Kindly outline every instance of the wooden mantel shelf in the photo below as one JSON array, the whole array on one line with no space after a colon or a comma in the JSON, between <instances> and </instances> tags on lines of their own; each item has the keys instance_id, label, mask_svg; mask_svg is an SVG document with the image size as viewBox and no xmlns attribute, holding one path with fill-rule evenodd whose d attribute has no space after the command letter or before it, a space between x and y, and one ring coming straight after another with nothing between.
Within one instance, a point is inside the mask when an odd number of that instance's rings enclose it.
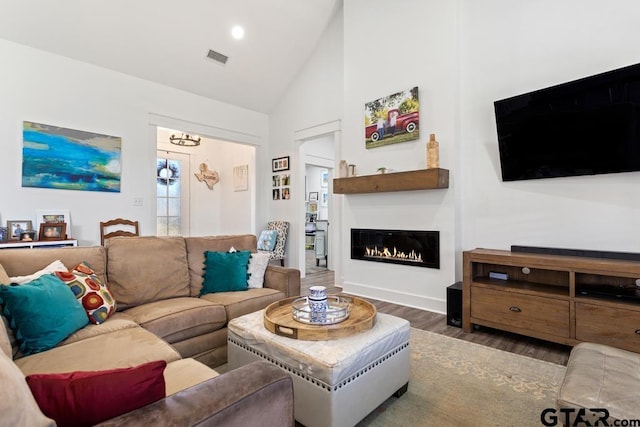
<instances>
[{"instance_id":1,"label":"wooden mantel shelf","mask_svg":"<svg viewBox=\"0 0 640 427\"><path fill-rule=\"evenodd\" d=\"M336 194L347 194L370 193L405 191L419 190L440 189L449 187L449 170L445 169L434 168L432 169L427 169L362 176L339 178L333 179L333 192Z\"/></svg>"}]
</instances>

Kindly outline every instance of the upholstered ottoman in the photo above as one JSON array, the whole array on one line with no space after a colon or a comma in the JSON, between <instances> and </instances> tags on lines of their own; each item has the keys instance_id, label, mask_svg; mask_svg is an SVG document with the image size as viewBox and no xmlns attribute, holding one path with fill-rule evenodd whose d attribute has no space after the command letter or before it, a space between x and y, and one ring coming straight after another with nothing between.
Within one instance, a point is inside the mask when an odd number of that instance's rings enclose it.
<instances>
[{"instance_id":1,"label":"upholstered ottoman","mask_svg":"<svg viewBox=\"0 0 640 427\"><path fill-rule=\"evenodd\" d=\"M638 404L640 400L640 354L605 345L590 343L580 343L573 348L568 362L565 377L556 401L557 410L562 410L560 421L566 425L614 425L615 420L627 420L640 419L640 408ZM575 423L576 419L583 419L582 423ZM607 420L608 424L604 424L603 418ZM595 420L600 420L599 424Z\"/></svg>"},{"instance_id":2,"label":"upholstered ottoman","mask_svg":"<svg viewBox=\"0 0 640 427\"><path fill-rule=\"evenodd\" d=\"M381 313L377 314L375 325L369 330L344 338L326 341L305 341L276 335L265 329L263 321L263 310L230 320L228 327L228 366L233 369L256 360L266 360L288 372L293 378L295 415L296 420L308 427L323 426L353 426L393 394L398 397L406 391L409 378L409 321Z\"/></svg>"}]
</instances>

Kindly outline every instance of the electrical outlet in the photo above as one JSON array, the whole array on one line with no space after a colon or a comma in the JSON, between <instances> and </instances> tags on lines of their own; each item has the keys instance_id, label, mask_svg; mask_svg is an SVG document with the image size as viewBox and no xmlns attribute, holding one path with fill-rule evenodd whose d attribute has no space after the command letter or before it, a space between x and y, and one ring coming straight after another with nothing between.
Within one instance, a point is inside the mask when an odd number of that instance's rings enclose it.
<instances>
[{"instance_id":1,"label":"electrical outlet","mask_svg":"<svg viewBox=\"0 0 640 427\"><path fill-rule=\"evenodd\" d=\"M134 197L133 201L133 205L136 206L143 206L143 198L141 197Z\"/></svg>"}]
</instances>

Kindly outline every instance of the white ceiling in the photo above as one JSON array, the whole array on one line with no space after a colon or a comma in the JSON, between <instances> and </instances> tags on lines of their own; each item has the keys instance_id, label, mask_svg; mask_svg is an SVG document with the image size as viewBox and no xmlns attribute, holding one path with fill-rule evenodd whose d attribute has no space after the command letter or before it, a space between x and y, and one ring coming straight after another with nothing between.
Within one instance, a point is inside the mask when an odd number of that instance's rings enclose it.
<instances>
[{"instance_id":1,"label":"white ceiling","mask_svg":"<svg viewBox=\"0 0 640 427\"><path fill-rule=\"evenodd\" d=\"M12 41L221 101L265 113L270 113L314 49L341 0L118 0L99 1L83 0L0 0L0 37ZM230 57L224 66L205 57L210 48ZM245 27L245 38L240 41L233 39L229 33L234 24Z\"/></svg>"}]
</instances>

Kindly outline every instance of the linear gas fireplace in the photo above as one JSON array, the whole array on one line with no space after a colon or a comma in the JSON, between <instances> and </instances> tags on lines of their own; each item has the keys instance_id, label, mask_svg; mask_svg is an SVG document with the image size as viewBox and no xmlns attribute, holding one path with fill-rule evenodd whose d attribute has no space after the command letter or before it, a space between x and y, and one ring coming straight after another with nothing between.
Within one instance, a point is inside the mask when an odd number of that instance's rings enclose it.
<instances>
[{"instance_id":1,"label":"linear gas fireplace","mask_svg":"<svg viewBox=\"0 0 640 427\"><path fill-rule=\"evenodd\" d=\"M351 229L351 259L391 263L413 266L439 269L439 231L388 230L372 229Z\"/></svg>"}]
</instances>

